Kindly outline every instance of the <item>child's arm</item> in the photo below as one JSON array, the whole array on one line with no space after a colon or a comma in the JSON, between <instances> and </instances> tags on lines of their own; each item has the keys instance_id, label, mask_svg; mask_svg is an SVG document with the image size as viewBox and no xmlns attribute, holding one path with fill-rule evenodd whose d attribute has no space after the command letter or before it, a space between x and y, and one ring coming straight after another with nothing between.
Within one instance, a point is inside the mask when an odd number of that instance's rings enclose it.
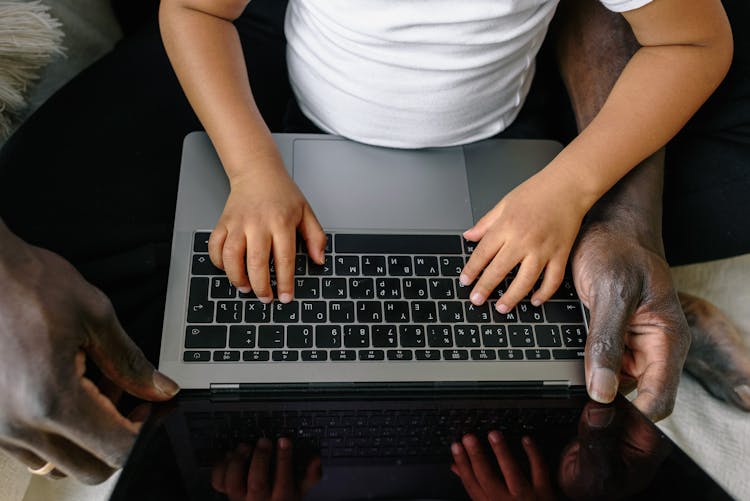
<instances>
[{"instance_id":1,"label":"child's arm","mask_svg":"<svg viewBox=\"0 0 750 501\"><path fill-rule=\"evenodd\" d=\"M318 262L322 262L326 237L304 197L287 173L274 142L255 104L250 86L239 37L232 21L240 16L250 0L162 0L160 8L160 24L165 47L185 93L213 142L230 181L231 191L222 215L208 242L212 262L225 270L232 283L243 291L253 290L264 302L272 299L269 275L269 255L273 253L280 300L286 302L292 299L296 234L297 227L306 240L311 257Z\"/></svg>"},{"instance_id":2,"label":"child's arm","mask_svg":"<svg viewBox=\"0 0 750 501\"><path fill-rule=\"evenodd\" d=\"M518 274L496 306L503 312L509 310L528 293L543 270L545 276L540 288L532 295L532 303L539 304L548 299L560 284L569 254L584 215L592 205L631 169L669 141L716 88L727 72L732 58L732 34L720 0L656 0L641 8L624 14L641 46L624 69L603 107L591 123L546 168L513 191L466 233L468 239L481 241L462 273L462 281L469 284L485 269L472 291L472 302L483 303L499 281L517 264L522 263Z\"/></svg>"}]
</instances>

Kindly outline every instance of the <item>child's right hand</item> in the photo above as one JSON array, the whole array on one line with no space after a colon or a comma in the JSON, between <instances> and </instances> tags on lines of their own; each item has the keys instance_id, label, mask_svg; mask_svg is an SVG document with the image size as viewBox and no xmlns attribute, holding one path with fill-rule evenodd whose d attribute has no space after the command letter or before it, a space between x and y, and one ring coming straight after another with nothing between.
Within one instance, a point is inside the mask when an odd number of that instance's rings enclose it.
<instances>
[{"instance_id":1,"label":"child's right hand","mask_svg":"<svg viewBox=\"0 0 750 501\"><path fill-rule=\"evenodd\" d=\"M294 293L294 273L296 249L296 230L298 229L305 241L311 260L323 264L326 237L309 204L284 167L280 158L260 167L229 178L231 190L222 214L209 240L209 254L213 263L225 271L232 284L240 291L246 293L252 290L261 301L270 302L274 298L270 283L269 256L273 255L278 297L284 303L291 301Z\"/></svg>"}]
</instances>

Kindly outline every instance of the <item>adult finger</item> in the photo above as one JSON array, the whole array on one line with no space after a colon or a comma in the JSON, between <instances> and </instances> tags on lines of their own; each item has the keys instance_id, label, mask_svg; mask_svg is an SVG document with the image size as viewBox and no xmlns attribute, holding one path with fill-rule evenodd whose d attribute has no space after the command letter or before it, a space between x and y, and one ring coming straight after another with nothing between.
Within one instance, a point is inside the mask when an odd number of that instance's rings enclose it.
<instances>
[{"instance_id":1,"label":"adult finger","mask_svg":"<svg viewBox=\"0 0 750 501\"><path fill-rule=\"evenodd\" d=\"M658 421L670 415L674 407L682 367L682 363L674 363L664 360L649 363L638 381L637 390L638 394L632 403L646 416L653 421Z\"/></svg>"},{"instance_id":2,"label":"adult finger","mask_svg":"<svg viewBox=\"0 0 750 501\"><path fill-rule=\"evenodd\" d=\"M246 293L250 291L251 283L248 277L247 268L245 265L245 254L251 250L246 248L246 239L243 231L234 230L229 232L224 242L221 253L225 272L231 283L242 292Z\"/></svg>"},{"instance_id":3,"label":"adult finger","mask_svg":"<svg viewBox=\"0 0 750 501\"><path fill-rule=\"evenodd\" d=\"M539 262L537 259L527 255L522 261L518 272L509 285L506 291L496 303L496 308L500 313L505 314L512 310L516 305L520 301L525 297L535 284L541 273L544 268L544 263Z\"/></svg>"},{"instance_id":4,"label":"adult finger","mask_svg":"<svg viewBox=\"0 0 750 501\"><path fill-rule=\"evenodd\" d=\"M630 290L626 284L612 284L604 283L596 287L589 307L591 315L585 350L585 377L589 395L595 402L606 403L613 401L617 393L619 384L618 377L621 367L624 348L624 339L629 320L634 312L638 291Z\"/></svg>"},{"instance_id":5,"label":"adult finger","mask_svg":"<svg viewBox=\"0 0 750 501\"><path fill-rule=\"evenodd\" d=\"M211 233L208 242L208 248L209 256L214 265L221 269L224 269L223 258L223 248L228 232L227 228L222 224L218 224Z\"/></svg>"},{"instance_id":6,"label":"adult finger","mask_svg":"<svg viewBox=\"0 0 750 501\"><path fill-rule=\"evenodd\" d=\"M501 470L508 490L512 495L517 496L528 490L528 482L509 449L503 435L497 431L491 431L488 436L491 446Z\"/></svg>"},{"instance_id":7,"label":"adult finger","mask_svg":"<svg viewBox=\"0 0 750 501\"><path fill-rule=\"evenodd\" d=\"M261 438L257 443L253 453L250 467L248 471L247 482L247 501L258 501L267 499L270 495L271 489L269 483L270 460L272 449L272 444L270 440L266 438Z\"/></svg>"},{"instance_id":8,"label":"adult finger","mask_svg":"<svg viewBox=\"0 0 750 501\"><path fill-rule=\"evenodd\" d=\"M497 473L493 470L477 437L470 435L465 435L462 440L462 444L467 453L476 478L485 493L495 492L499 490L504 491L506 489L498 477Z\"/></svg>"},{"instance_id":9,"label":"adult finger","mask_svg":"<svg viewBox=\"0 0 750 501\"><path fill-rule=\"evenodd\" d=\"M287 438L280 438L277 444L275 477L273 487L272 499L287 500L292 498L294 491L294 481L292 455L292 442Z\"/></svg>"},{"instance_id":10,"label":"adult finger","mask_svg":"<svg viewBox=\"0 0 750 501\"><path fill-rule=\"evenodd\" d=\"M276 231L273 238L273 251L275 272L277 283L277 292L279 300L283 303L288 303L292 300L294 292L294 278L296 237L294 228L287 228Z\"/></svg>"},{"instance_id":11,"label":"adult finger","mask_svg":"<svg viewBox=\"0 0 750 501\"><path fill-rule=\"evenodd\" d=\"M269 260L271 249L271 238L266 231L255 231L247 234L246 266L251 286L257 297L264 303L270 303L273 299L273 294L270 284Z\"/></svg>"},{"instance_id":12,"label":"adult finger","mask_svg":"<svg viewBox=\"0 0 750 501\"><path fill-rule=\"evenodd\" d=\"M550 479L547 466L541 453L532 439L525 435L522 439L522 445L529 460L533 486L536 488L549 486Z\"/></svg>"},{"instance_id":13,"label":"adult finger","mask_svg":"<svg viewBox=\"0 0 750 501\"><path fill-rule=\"evenodd\" d=\"M325 259L325 250L327 242L327 238L318 220L309 205L305 205L301 222L299 226L299 230L305 241L309 256L318 264L323 264Z\"/></svg>"},{"instance_id":14,"label":"adult finger","mask_svg":"<svg viewBox=\"0 0 750 501\"><path fill-rule=\"evenodd\" d=\"M471 466L470 461L463 446L459 442L454 442L451 446L451 450L457 473L466 491L473 501L485 499L485 494L478 481Z\"/></svg>"}]
</instances>

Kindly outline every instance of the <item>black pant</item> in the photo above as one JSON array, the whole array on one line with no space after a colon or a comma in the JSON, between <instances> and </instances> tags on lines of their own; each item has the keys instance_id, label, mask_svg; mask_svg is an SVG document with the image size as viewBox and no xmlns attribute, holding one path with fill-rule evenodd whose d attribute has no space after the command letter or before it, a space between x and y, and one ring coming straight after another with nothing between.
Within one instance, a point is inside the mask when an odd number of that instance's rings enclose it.
<instances>
[{"instance_id":1,"label":"black pant","mask_svg":"<svg viewBox=\"0 0 750 501\"><path fill-rule=\"evenodd\" d=\"M0 152L0 215L14 232L31 243L54 250L73 262L86 277L110 296L125 327L153 361L158 353L182 140L187 133L201 128L174 76L161 42L154 17L132 32L109 53L58 92L19 129ZM750 182L750 111L749 10L744 0L725 0L732 20L745 26L735 27L736 59L727 81L668 148L664 214L664 233L669 261L673 264L701 261L750 252L750 226L743 222L742 213ZM314 127L298 110L287 79L283 30L284 3L276 0L255 0L237 22L257 105L272 131L315 131ZM518 119L502 136L569 138L573 127L572 114L551 58L542 54L533 90Z\"/></svg>"}]
</instances>

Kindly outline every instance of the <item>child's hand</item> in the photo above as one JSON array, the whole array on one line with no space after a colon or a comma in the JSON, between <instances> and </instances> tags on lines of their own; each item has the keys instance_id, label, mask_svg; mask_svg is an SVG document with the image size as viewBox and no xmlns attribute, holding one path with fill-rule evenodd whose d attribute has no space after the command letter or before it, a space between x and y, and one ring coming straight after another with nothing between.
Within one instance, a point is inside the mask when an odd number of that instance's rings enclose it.
<instances>
[{"instance_id":1,"label":"child's hand","mask_svg":"<svg viewBox=\"0 0 750 501\"><path fill-rule=\"evenodd\" d=\"M576 196L577 190L567 182L559 182L555 176L542 171L513 190L471 228L464 233L466 239L480 242L463 270L460 278L462 283L470 284L482 273L469 296L473 304L482 304L489 297L494 289L515 266L520 263L520 268L509 286L496 305L498 312L507 313L530 291L544 270L544 278L540 287L533 294L532 303L537 306L550 298L562 282L569 254L578 232L584 215L589 207Z\"/></svg>"},{"instance_id":2,"label":"child's hand","mask_svg":"<svg viewBox=\"0 0 750 501\"><path fill-rule=\"evenodd\" d=\"M305 241L310 256L315 262L323 264L326 237L310 206L304 196L288 174L280 160L263 167L230 179L231 189L223 213L209 239L209 253L213 263L224 270L232 283L239 290L246 293L252 290L261 301L269 302L274 298L270 283L269 256L273 255L279 301L286 303L292 300L294 292L294 273L296 249L296 232L298 228Z\"/></svg>"}]
</instances>

